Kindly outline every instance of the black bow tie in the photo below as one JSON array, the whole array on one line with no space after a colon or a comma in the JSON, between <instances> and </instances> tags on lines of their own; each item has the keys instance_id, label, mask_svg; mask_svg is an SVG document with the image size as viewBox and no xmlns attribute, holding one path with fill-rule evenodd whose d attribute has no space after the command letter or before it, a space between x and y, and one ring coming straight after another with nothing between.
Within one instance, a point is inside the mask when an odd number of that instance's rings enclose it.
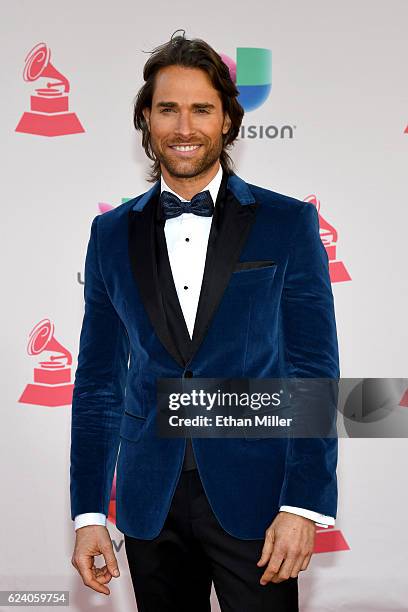
<instances>
[{"instance_id":1,"label":"black bow tie","mask_svg":"<svg viewBox=\"0 0 408 612\"><path fill-rule=\"evenodd\" d=\"M160 199L160 203L164 218L167 219L174 218L184 213L191 213L205 217L209 217L213 215L214 208L214 204L209 190L200 192L193 196L192 201L183 202L173 193L165 190L161 192Z\"/></svg>"}]
</instances>

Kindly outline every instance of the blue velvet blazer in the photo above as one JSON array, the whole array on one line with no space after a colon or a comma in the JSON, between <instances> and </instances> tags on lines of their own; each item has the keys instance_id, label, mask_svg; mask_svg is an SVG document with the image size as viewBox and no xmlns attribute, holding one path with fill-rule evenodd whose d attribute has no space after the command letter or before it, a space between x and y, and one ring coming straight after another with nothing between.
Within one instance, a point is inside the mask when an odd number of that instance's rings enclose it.
<instances>
[{"instance_id":1,"label":"blue velvet blazer","mask_svg":"<svg viewBox=\"0 0 408 612\"><path fill-rule=\"evenodd\" d=\"M195 377L216 378L339 377L337 334L327 255L320 238L317 209L311 204L247 183L235 174L226 175L225 216L214 244L210 235L211 257L207 257L194 331L187 354L170 333L160 291L155 258L153 220L160 190L159 180L147 192L93 219L85 262L84 311L72 405L70 472L71 517L87 512L100 512L107 515L116 460L116 524L119 530L135 538L152 539L161 531L180 475L186 440L159 437L156 432L156 378L182 378L188 370ZM241 539L262 538L282 505L298 506L336 517L337 497L337 439L244 438L193 438L194 455L208 500L223 529ZM181 336L189 335L179 306Z\"/></svg>"}]
</instances>

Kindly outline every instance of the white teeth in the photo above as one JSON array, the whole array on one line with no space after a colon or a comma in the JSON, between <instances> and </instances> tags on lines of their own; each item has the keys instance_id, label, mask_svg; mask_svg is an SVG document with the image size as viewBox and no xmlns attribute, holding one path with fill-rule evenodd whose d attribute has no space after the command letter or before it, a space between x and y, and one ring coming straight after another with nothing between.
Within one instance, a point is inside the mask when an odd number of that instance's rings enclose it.
<instances>
[{"instance_id":1,"label":"white teeth","mask_svg":"<svg viewBox=\"0 0 408 612\"><path fill-rule=\"evenodd\" d=\"M188 146L175 146L171 147L173 148L180 151L191 151L196 149L201 145L192 145Z\"/></svg>"}]
</instances>

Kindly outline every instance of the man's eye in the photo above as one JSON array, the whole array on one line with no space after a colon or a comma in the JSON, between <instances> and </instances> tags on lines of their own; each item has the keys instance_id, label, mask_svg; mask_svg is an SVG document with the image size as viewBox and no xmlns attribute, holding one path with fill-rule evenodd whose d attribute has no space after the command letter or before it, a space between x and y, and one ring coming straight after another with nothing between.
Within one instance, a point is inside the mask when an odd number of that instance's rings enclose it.
<instances>
[{"instance_id":1,"label":"man's eye","mask_svg":"<svg viewBox=\"0 0 408 612\"><path fill-rule=\"evenodd\" d=\"M203 113L208 114L208 111L205 109L197 109L200 114L200 112Z\"/></svg>"},{"instance_id":2,"label":"man's eye","mask_svg":"<svg viewBox=\"0 0 408 612\"><path fill-rule=\"evenodd\" d=\"M163 110L162 108L160 112L163 113L167 111L171 111L174 109L168 108L164 108Z\"/></svg>"}]
</instances>

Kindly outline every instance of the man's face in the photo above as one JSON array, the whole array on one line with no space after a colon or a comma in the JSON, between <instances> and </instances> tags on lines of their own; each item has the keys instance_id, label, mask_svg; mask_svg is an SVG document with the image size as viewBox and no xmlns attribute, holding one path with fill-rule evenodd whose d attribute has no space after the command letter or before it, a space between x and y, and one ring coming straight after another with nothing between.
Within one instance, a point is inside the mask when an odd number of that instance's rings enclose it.
<instances>
[{"instance_id":1,"label":"man's face","mask_svg":"<svg viewBox=\"0 0 408 612\"><path fill-rule=\"evenodd\" d=\"M160 70L156 77L151 109L147 108L142 111L150 129L152 150L161 164L170 175L179 178L190 178L204 173L213 166L219 158L222 151L222 134L227 133L231 123L227 113L224 117L220 95L214 88L206 72L200 69L177 66L169 66Z\"/></svg>"}]
</instances>

